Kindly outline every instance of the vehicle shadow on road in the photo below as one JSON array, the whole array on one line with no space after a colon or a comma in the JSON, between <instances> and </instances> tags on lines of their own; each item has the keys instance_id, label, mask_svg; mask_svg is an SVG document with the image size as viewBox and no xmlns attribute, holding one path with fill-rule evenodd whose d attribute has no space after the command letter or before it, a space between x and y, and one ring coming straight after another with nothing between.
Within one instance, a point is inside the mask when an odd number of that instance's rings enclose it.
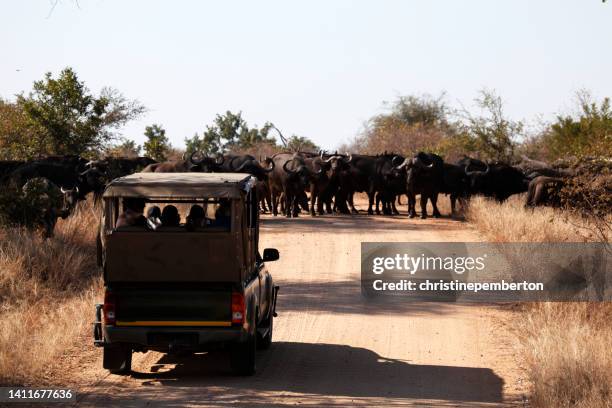
<instances>
[{"instance_id":1,"label":"vehicle shadow on road","mask_svg":"<svg viewBox=\"0 0 612 408\"><path fill-rule=\"evenodd\" d=\"M133 381L141 381L141 396L146 395L147 384L159 392L160 384L164 389L162 398L180 398L190 394L193 387L199 388L198 395L205 395L209 403L220 402L229 398L232 402L271 405L278 394L299 394L324 396L331 398L363 398L384 401L392 398L396 403L402 400L434 400L457 403L498 403L503 401L502 389L504 381L489 368L461 367L411 364L405 361L386 358L368 349L343 345L288 342L273 343L271 350L258 353L258 373L253 377L236 377L230 373L227 353L221 351L182 357L164 355L148 372L133 373ZM129 401L122 399L122 406L129 406Z\"/></svg>"}]
</instances>

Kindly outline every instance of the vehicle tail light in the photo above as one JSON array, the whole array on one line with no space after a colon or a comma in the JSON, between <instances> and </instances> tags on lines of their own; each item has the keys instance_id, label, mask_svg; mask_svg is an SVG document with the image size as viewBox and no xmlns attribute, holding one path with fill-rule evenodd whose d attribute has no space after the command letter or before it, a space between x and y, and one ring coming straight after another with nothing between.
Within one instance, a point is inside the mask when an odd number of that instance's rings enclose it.
<instances>
[{"instance_id":1,"label":"vehicle tail light","mask_svg":"<svg viewBox=\"0 0 612 408\"><path fill-rule=\"evenodd\" d=\"M116 321L116 316L115 309L116 305L114 296L110 291L105 291L105 295L104 300L103 309L104 325L114 325Z\"/></svg>"},{"instance_id":2,"label":"vehicle tail light","mask_svg":"<svg viewBox=\"0 0 612 408\"><path fill-rule=\"evenodd\" d=\"M244 295L240 293L234 292L232 295L232 303L231 307L232 311L232 324L240 324L244 323L245 315L246 311L245 310L245 304Z\"/></svg>"}]
</instances>

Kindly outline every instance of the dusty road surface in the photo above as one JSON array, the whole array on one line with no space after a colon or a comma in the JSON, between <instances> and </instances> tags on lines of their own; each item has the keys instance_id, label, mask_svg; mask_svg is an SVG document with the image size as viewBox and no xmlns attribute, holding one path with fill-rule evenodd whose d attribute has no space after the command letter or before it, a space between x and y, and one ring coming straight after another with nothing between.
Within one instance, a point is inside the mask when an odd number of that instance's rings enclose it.
<instances>
[{"instance_id":1,"label":"dusty road surface","mask_svg":"<svg viewBox=\"0 0 612 408\"><path fill-rule=\"evenodd\" d=\"M99 377L96 383L80 390L78 406L166 407L191 406L281 406L288 405L469 407L514 405L518 399L516 362L498 322L507 313L493 306L474 306L438 303L404 303L390 307L368 303L360 295L360 241L478 241L479 237L465 223L449 220L410 220L405 217L328 216L312 218L305 216L295 220L267 217L263 220L261 248L277 247L282 260L268 265L281 288L272 349L258 353L256 376L236 377L231 374L225 352L204 353L189 357L174 357L152 352L134 355L134 375L127 377L101 374L101 367L84 368L84 373L96 371Z\"/></svg>"}]
</instances>

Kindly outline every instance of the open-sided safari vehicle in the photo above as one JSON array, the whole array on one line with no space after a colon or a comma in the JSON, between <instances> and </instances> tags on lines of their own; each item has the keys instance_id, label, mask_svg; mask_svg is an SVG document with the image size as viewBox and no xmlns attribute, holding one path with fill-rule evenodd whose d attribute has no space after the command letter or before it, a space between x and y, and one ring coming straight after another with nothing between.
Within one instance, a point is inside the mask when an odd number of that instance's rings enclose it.
<instances>
[{"instance_id":1,"label":"open-sided safari vehicle","mask_svg":"<svg viewBox=\"0 0 612 408\"><path fill-rule=\"evenodd\" d=\"M132 351L190 352L203 351L218 347L229 347L232 367L236 373L248 375L254 373L256 348L267 349L271 343L278 289L263 262L278 260L277 249L265 249L262 258L258 251L259 225L258 208L253 178L249 174L199 173L138 173L112 181L103 195L104 206L98 243L98 260L104 271L105 293L103 305L97 305L94 327L95 344L104 348L103 367L115 373L130 373Z\"/></svg>"}]
</instances>

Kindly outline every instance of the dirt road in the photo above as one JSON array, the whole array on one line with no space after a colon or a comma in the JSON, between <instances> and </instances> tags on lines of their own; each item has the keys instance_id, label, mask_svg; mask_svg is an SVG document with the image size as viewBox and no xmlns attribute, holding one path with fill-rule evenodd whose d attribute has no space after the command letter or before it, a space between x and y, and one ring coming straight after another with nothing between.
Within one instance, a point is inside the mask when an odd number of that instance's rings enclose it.
<instances>
[{"instance_id":1,"label":"dirt road","mask_svg":"<svg viewBox=\"0 0 612 408\"><path fill-rule=\"evenodd\" d=\"M331 216L293 220L265 217L262 229L262 247L277 247L282 260L268 265L281 288L272 350L259 353L257 375L247 378L231 376L227 355L221 352L178 358L155 353L135 354L134 375L130 377L106 375L96 384L81 391L78 406L114 406L120 402L122 407L167 406L271 406L292 405L473 407L480 406L503 406L516 399L517 367L498 322L505 312L493 306L486 307L438 303L407 303L389 308L365 302L360 293L360 241L478 241L479 237L465 223L449 220L410 220L406 218Z\"/></svg>"}]
</instances>

